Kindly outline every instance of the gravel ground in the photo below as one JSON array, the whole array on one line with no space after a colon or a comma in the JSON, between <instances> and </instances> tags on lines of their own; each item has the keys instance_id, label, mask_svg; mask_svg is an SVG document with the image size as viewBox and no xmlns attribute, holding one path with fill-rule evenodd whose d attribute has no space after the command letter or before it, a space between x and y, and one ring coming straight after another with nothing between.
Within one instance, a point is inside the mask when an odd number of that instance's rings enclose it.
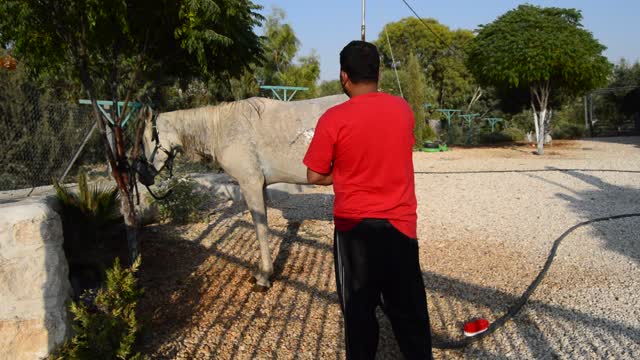
<instances>
[{"instance_id":1,"label":"gravel ground","mask_svg":"<svg viewBox=\"0 0 640 360\"><path fill-rule=\"evenodd\" d=\"M427 293L433 334L436 339L460 339L463 321L481 316L494 321L526 288L543 265L553 241L573 224L597 217L640 211L640 137L579 141L555 142L543 157L532 155L530 146L464 149L439 154L415 153L414 158L418 201L420 253ZM253 292L250 273L257 262L257 245L249 215L243 203L215 202L207 222L181 227L159 225L147 227L143 235L143 267L141 275L146 294L141 307L145 326L140 349L155 359L344 359L342 320L334 288L331 209L333 197L329 188L314 188L304 194L292 195L268 204L275 267L274 286L266 293ZM640 217L599 223L579 229L565 239L548 274L521 313L494 334L462 350L434 351L436 359L480 358L485 359L640 359ZM379 359L401 359L389 323L380 313ZM625 170L629 172L588 171L584 169ZM498 170L537 170L515 172Z\"/></svg>"}]
</instances>

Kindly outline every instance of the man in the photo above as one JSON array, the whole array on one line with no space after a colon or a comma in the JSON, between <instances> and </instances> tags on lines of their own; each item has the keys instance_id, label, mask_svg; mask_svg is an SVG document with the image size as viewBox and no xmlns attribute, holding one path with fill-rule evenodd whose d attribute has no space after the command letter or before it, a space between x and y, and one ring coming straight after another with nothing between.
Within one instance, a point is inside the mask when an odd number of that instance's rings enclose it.
<instances>
[{"instance_id":1,"label":"man","mask_svg":"<svg viewBox=\"0 0 640 360\"><path fill-rule=\"evenodd\" d=\"M309 182L318 185L333 185L335 194L334 211L334 255L337 290L344 318L347 359L374 359L378 342L378 325L374 310L380 303L389 318L402 353L407 359L431 359L431 338L424 285L419 264L416 230L417 215L412 156L414 119L412 111L404 99L377 91L380 68L378 51L374 45L361 41L351 41L340 53L340 80L344 91L351 99L330 109L319 120L311 143L304 159Z\"/></svg>"}]
</instances>

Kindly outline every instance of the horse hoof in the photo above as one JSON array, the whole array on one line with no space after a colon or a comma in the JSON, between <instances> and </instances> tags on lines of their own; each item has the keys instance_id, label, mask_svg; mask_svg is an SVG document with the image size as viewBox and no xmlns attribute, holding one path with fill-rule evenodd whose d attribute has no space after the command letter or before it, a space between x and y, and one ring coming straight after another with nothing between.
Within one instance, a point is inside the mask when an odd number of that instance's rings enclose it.
<instances>
[{"instance_id":1,"label":"horse hoof","mask_svg":"<svg viewBox=\"0 0 640 360\"><path fill-rule=\"evenodd\" d=\"M268 291L269 289L269 287L260 285L256 283L256 284L253 285L252 290L253 292L264 293Z\"/></svg>"}]
</instances>

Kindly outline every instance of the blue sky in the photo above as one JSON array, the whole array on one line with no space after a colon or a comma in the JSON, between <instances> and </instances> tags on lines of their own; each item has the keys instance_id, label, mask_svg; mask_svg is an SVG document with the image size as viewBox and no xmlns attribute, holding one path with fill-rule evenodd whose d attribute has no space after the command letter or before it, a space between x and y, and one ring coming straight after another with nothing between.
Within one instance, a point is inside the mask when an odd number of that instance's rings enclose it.
<instances>
[{"instance_id":1,"label":"blue sky","mask_svg":"<svg viewBox=\"0 0 640 360\"><path fill-rule=\"evenodd\" d=\"M523 3L530 3L535 5L574 8L582 10L584 26L603 44L608 48L604 54L613 62L617 64L622 57L634 62L640 59L640 28L638 24L640 17L640 0L534 0L526 1L504 0L406 0L423 17L431 17L452 28L476 29L478 25L488 23L505 12ZM321 69L321 80L337 79L339 65L338 58L339 52L349 41L360 38L361 8L361 0L253 0L264 7L263 14L269 14L274 5L286 11L288 22L292 25L302 46L299 55L308 55L313 48L320 55ZM366 13L367 40L376 40L384 24L413 15L401 0L366 0Z\"/></svg>"}]
</instances>

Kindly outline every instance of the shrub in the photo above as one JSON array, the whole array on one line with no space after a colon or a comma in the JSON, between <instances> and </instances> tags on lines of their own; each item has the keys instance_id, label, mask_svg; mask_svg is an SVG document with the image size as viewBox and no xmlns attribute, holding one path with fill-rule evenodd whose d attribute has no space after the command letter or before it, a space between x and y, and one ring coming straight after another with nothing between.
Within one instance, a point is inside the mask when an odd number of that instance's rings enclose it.
<instances>
[{"instance_id":1,"label":"shrub","mask_svg":"<svg viewBox=\"0 0 640 360\"><path fill-rule=\"evenodd\" d=\"M511 137L501 132L494 132L492 133L485 133L480 135L479 138L479 143L484 144L492 144L499 143L512 142Z\"/></svg>"},{"instance_id":2,"label":"shrub","mask_svg":"<svg viewBox=\"0 0 640 360\"><path fill-rule=\"evenodd\" d=\"M197 221L201 219L203 211L210 197L207 193L198 190L196 182L188 177L182 178L174 178L169 181L168 187L172 192L165 198L160 200L152 199L151 202L157 206L159 213L160 219L164 221L169 221L178 224L184 224Z\"/></svg>"},{"instance_id":3,"label":"shrub","mask_svg":"<svg viewBox=\"0 0 640 360\"><path fill-rule=\"evenodd\" d=\"M500 132L487 133L481 134L479 138L479 142L485 144L501 143L521 141L524 137L524 133L520 129L514 128L508 128Z\"/></svg>"},{"instance_id":4,"label":"shrub","mask_svg":"<svg viewBox=\"0 0 640 360\"><path fill-rule=\"evenodd\" d=\"M69 278L74 291L74 298L78 298L85 290L98 288L103 280L105 269L111 265L116 257L121 254L126 245L122 225L122 218L119 212L119 200L118 191L115 187L94 185L88 185L86 173L80 173L77 178L79 191L75 192L54 181L57 198L60 204L60 213L62 220L64 239L63 247L69 264Z\"/></svg>"},{"instance_id":5,"label":"shrub","mask_svg":"<svg viewBox=\"0 0 640 360\"><path fill-rule=\"evenodd\" d=\"M523 141L525 137L525 135L524 131L518 128L514 127L509 127L500 132L511 139L510 140L510 141L515 142Z\"/></svg>"},{"instance_id":6,"label":"shrub","mask_svg":"<svg viewBox=\"0 0 640 360\"><path fill-rule=\"evenodd\" d=\"M54 181L54 186L57 198L61 202L63 218L67 218L72 219L76 222L80 221L91 227L100 227L117 221L120 217L118 195L118 190L116 187L95 185L88 186L86 173L83 172L78 175L78 193L72 192L69 188Z\"/></svg>"},{"instance_id":7,"label":"shrub","mask_svg":"<svg viewBox=\"0 0 640 360\"><path fill-rule=\"evenodd\" d=\"M463 132L463 129L458 125L454 123L452 123L450 128L447 128L446 133L447 134L442 136L448 143L450 140L451 144L449 145L456 144L464 144L466 141L466 137Z\"/></svg>"},{"instance_id":8,"label":"shrub","mask_svg":"<svg viewBox=\"0 0 640 360\"><path fill-rule=\"evenodd\" d=\"M50 360L85 359L106 359L138 360L145 358L139 353L133 353L133 348L136 336L140 329L136 316L136 306L142 294L142 290L138 288L135 273L138 269L140 264L140 258L129 268L122 268L117 258L111 269L106 272L106 284L96 292L85 292L80 300L72 303L70 309L74 319L73 329L75 334L53 354L49 358Z\"/></svg>"},{"instance_id":9,"label":"shrub","mask_svg":"<svg viewBox=\"0 0 640 360\"><path fill-rule=\"evenodd\" d=\"M553 139L578 139L584 136L585 130L583 125L571 123L558 123L554 128L551 134Z\"/></svg>"}]
</instances>

